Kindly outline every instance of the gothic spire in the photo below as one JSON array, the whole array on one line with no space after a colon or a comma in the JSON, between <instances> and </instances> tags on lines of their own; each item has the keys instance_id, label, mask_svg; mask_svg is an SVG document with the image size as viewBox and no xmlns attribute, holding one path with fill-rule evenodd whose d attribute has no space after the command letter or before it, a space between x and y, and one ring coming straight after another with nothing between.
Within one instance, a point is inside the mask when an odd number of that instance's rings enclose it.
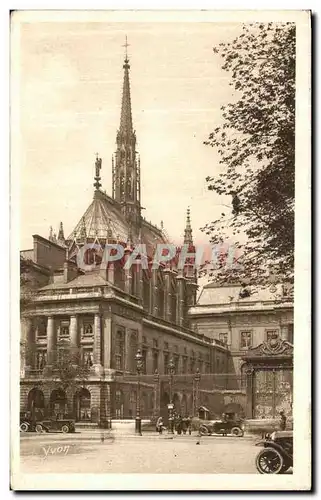
<instances>
[{"instance_id":1,"label":"gothic spire","mask_svg":"<svg viewBox=\"0 0 321 500\"><path fill-rule=\"evenodd\" d=\"M61 221L60 223L58 235L58 242L59 244L63 244L64 246L65 242L64 231L63 227L63 223Z\"/></svg>"},{"instance_id":2,"label":"gothic spire","mask_svg":"<svg viewBox=\"0 0 321 500\"><path fill-rule=\"evenodd\" d=\"M187 244L192 245L193 243L192 229L191 225L190 214L190 209L188 206L187 213L186 224L184 232L184 244Z\"/></svg>"},{"instance_id":3,"label":"gothic spire","mask_svg":"<svg viewBox=\"0 0 321 500\"><path fill-rule=\"evenodd\" d=\"M127 48L129 45L127 42L127 35L126 37L125 47L126 49L124 63L123 67L124 71L123 87L122 100L121 112L120 125L119 131L121 135L127 135L129 139L133 131L132 117L131 104L130 91L129 72L130 66L128 57Z\"/></svg>"}]
</instances>

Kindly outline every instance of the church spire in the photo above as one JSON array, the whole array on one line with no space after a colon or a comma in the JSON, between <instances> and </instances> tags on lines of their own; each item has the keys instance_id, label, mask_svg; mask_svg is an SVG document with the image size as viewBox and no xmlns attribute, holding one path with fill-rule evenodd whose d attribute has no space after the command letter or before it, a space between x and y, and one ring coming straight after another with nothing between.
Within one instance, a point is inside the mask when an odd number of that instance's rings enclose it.
<instances>
[{"instance_id":1,"label":"church spire","mask_svg":"<svg viewBox=\"0 0 321 500\"><path fill-rule=\"evenodd\" d=\"M117 132L116 141L117 147L114 158L112 158L112 178L113 190L112 188L113 197L121 206L121 210L127 221L134 229L139 226L141 218L140 193L140 166L138 156L136 149L136 136L133 128L131 104L130 90L129 71L130 68L127 49L129 45L126 36L125 49L125 58L123 66L124 72L122 98L121 107L120 126Z\"/></svg>"},{"instance_id":2,"label":"church spire","mask_svg":"<svg viewBox=\"0 0 321 500\"><path fill-rule=\"evenodd\" d=\"M192 245L193 243L192 229L191 225L190 214L190 208L188 207L187 211L186 224L184 232L184 244Z\"/></svg>"},{"instance_id":3,"label":"church spire","mask_svg":"<svg viewBox=\"0 0 321 500\"><path fill-rule=\"evenodd\" d=\"M64 233L63 224L61 221L60 223L58 235L58 239L57 239L59 244L64 245L65 245L65 240Z\"/></svg>"},{"instance_id":4,"label":"church spire","mask_svg":"<svg viewBox=\"0 0 321 500\"><path fill-rule=\"evenodd\" d=\"M130 138L130 136L133 132L132 116L130 91L129 72L130 67L129 62L128 56L127 49L129 45L127 42L127 35L126 37L126 41L124 46L126 51L125 54L125 58L123 67L124 71L123 87L122 98L121 113L119 133Z\"/></svg>"}]
</instances>

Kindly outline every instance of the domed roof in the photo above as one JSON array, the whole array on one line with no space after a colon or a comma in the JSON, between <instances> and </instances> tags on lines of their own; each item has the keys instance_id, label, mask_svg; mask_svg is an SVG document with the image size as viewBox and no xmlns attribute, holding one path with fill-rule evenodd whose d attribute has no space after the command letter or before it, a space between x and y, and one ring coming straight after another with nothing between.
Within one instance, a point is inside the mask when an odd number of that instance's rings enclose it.
<instances>
[{"instance_id":1,"label":"domed roof","mask_svg":"<svg viewBox=\"0 0 321 500\"><path fill-rule=\"evenodd\" d=\"M68 239L69 241L82 240L84 237L90 240L111 238L126 242L129 234L129 225L122 214L118 203L103 192L97 189L94 194L94 199L78 223Z\"/></svg>"}]
</instances>

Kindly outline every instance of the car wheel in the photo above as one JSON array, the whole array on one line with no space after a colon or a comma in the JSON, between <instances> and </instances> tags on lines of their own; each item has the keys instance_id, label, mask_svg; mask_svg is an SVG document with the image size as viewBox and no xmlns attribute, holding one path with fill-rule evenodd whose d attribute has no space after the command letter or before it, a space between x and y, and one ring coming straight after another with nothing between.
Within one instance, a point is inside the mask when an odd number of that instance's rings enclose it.
<instances>
[{"instance_id":1,"label":"car wheel","mask_svg":"<svg viewBox=\"0 0 321 500\"><path fill-rule=\"evenodd\" d=\"M35 431L38 433L42 433L43 432L43 428L41 424L37 424L35 427Z\"/></svg>"},{"instance_id":2,"label":"car wheel","mask_svg":"<svg viewBox=\"0 0 321 500\"><path fill-rule=\"evenodd\" d=\"M63 433L68 433L69 431L69 426L67 425L63 425L61 429Z\"/></svg>"},{"instance_id":3,"label":"car wheel","mask_svg":"<svg viewBox=\"0 0 321 500\"><path fill-rule=\"evenodd\" d=\"M284 466L284 461L282 456L279 451L273 448L265 448L259 452L256 458L256 466L258 471L262 474L279 474Z\"/></svg>"},{"instance_id":4,"label":"car wheel","mask_svg":"<svg viewBox=\"0 0 321 500\"><path fill-rule=\"evenodd\" d=\"M237 437L242 437L244 434L243 430L239 427L233 427L231 430L231 434Z\"/></svg>"},{"instance_id":5,"label":"car wheel","mask_svg":"<svg viewBox=\"0 0 321 500\"><path fill-rule=\"evenodd\" d=\"M29 426L27 422L24 422L20 424L20 430L23 432L27 432L29 428Z\"/></svg>"},{"instance_id":6,"label":"car wheel","mask_svg":"<svg viewBox=\"0 0 321 500\"><path fill-rule=\"evenodd\" d=\"M202 425L201 427L200 425L199 431L200 435L208 435L210 434L209 430L206 426Z\"/></svg>"}]
</instances>

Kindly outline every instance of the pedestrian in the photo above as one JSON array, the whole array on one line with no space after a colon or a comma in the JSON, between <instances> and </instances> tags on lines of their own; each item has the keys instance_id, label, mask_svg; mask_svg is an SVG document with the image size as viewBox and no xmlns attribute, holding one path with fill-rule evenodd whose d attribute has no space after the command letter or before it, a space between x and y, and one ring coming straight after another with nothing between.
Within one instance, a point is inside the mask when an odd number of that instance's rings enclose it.
<instances>
[{"instance_id":1,"label":"pedestrian","mask_svg":"<svg viewBox=\"0 0 321 500\"><path fill-rule=\"evenodd\" d=\"M163 422L163 420L161 416L160 416L157 421L156 426L156 432L159 432L157 433L162 434L164 425Z\"/></svg>"},{"instance_id":2,"label":"pedestrian","mask_svg":"<svg viewBox=\"0 0 321 500\"><path fill-rule=\"evenodd\" d=\"M182 431L182 419L181 415L178 414L175 420L175 425L176 431L178 435L181 435Z\"/></svg>"},{"instance_id":3,"label":"pedestrian","mask_svg":"<svg viewBox=\"0 0 321 500\"><path fill-rule=\"evenodd\" d=\"M286 419L287 421L285 414L283 410L279 412L280 416L280 430L282 430L282 431L286 429Z\"/></svg>"}]
</instances>

